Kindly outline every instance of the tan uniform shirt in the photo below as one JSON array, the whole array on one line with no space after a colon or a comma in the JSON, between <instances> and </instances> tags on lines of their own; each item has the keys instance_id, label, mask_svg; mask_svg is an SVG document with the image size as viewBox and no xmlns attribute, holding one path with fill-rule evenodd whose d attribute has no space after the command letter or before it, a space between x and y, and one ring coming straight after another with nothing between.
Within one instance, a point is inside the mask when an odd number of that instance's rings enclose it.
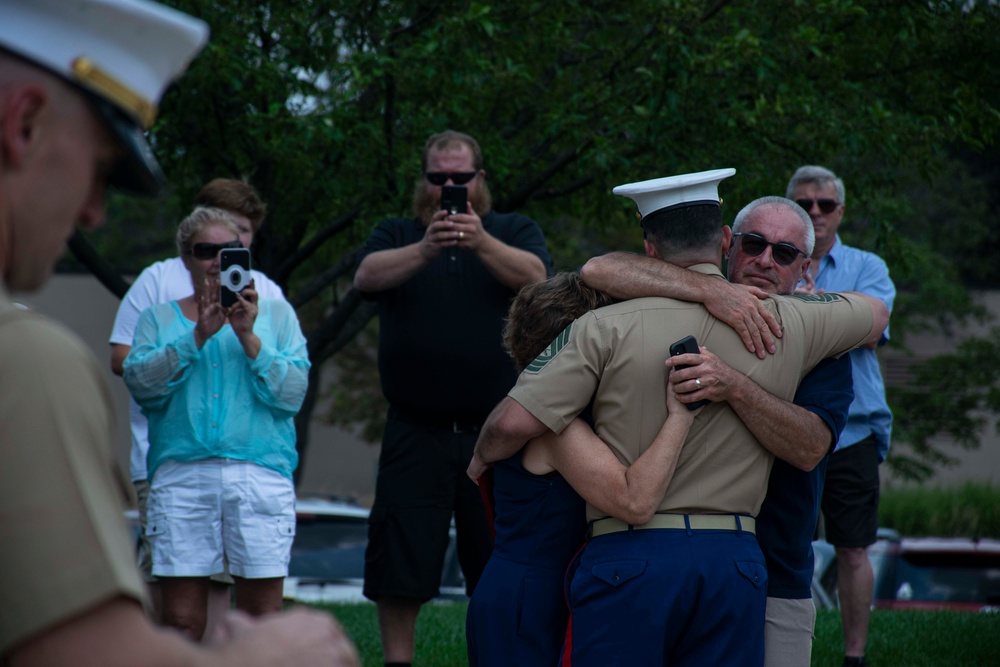
<instances>
[{"instance_id":1,"label":"tan uniform shirt","mask_svg":"<svg viewBox=\"0 0 1000 667\"><path fill-rule=\"evenodd\" d=\"M136 567L134 550L123 517L124 482L113 453L114 417L110 392L93 359L80 341L66 330L37 315L15 309L0 286L0 660L10 649L55 625L121 595L144 601L145 590Z\"/></svg>"},{"instance_id":2,"label":"tan uniform shirt","mask_svg":"<svg viewBox=\"0 0 1000 667\"><path fill-rule=\"evenodd\" d=\"M624 465L630 465L651 444L667 416L665 401L666 360L671 344L688 335L774 395L791 401L801 378L823 358L839 355L857 346L869 334L874 320L868 304L858 297L827 294L809 297L775 297L764 301L779 319L785 335L776 341L777 353L762 360L748 352L736 332L714 318L699 304L663 298L634 299L590 312L571 325L521 376L509 395L555 432L560 433L594 396L595 429ZM756 516L764 497L773 456L760 445L726 402L707 405L696 417L659 511L674 513L730 513ZM705 264L691 269L722 277L716 266ZM607 516L588 505L588 521Z\"/></svg>"}]
</instances>

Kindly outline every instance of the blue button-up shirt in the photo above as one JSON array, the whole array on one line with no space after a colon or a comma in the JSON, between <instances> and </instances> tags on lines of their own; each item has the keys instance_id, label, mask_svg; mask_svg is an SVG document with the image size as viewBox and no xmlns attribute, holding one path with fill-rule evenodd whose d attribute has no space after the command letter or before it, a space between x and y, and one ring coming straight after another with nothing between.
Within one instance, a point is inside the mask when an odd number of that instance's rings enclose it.
<instances>
[{"instance_id":1,"label":"blue button-up shirt","mask_svg":"<svg viewBox=\"0 0 1000 667\"><path fill-rule=\"evenodd\" d=\"M837 444L835 452L857 443L872 435L878 440L880 460L884 460L889 450L892 416L886 400L884 384L875 350L860 348L850 352L853 369L854 399L850 407L848 422ZM843 245L838 236L829 253L821 258L815 280L816 288L829 292L857 291L882 300L891 311L896 291L885 262L873 253ZM884 344L888 339L889 331L888 327L878 345Z\"/></svg>"}]
</instances>

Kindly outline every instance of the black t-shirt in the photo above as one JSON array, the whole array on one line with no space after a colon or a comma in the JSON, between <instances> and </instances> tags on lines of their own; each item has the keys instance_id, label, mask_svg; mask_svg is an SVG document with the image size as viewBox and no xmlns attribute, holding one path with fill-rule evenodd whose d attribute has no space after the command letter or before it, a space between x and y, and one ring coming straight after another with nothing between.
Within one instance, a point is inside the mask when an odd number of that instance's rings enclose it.
<instances>
[{"instance_id":1,"label":"black t-shirt","mask_svg":"<svg viewBox=\"0 0 1000 667\"><path fill-rule=\"evenodd\" d=\"M502 325L515 292L497 280L471 250L446 247L435 260L399 287L364 296L377 300L380 323L378 362L383 393L393 407L431 421L448 420L481 422L512 387L517 377L512 362L501 346ZM550 273L552 264L540 227L525 215L489 213L482 220L487 232L505 244L536 254ZM406 246L422 240L426 228L416 219L395 218L382 221L370 236L358 262L372 252Z\"/></svg>"}]
</instances>

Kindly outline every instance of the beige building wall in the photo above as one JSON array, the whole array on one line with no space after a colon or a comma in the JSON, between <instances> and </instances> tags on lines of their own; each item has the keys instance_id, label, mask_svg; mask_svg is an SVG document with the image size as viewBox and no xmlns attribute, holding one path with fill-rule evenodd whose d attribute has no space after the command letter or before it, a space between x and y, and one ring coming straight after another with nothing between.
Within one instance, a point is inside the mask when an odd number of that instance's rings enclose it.
<instances>
[{"instance_id":1,"label":"beige building wall","mask_svg":"<svg viewBox=\"0 0 1000 667\"><path fill-rule=\"evenodd\" d=\"M975 324L955 331L953 336L947 337L937 334L922 334L909 336L906 342L912 356L905 355L895 350L888 350L880 354L887 382L905 382L908 378L907 366L939 354L953 352L962 340L972 337L989 336L991 328L1000 324L1000 290L974 292L974 300L983 306L995 319L984 325ZM966 451L954 446L950 446L947 438L938 437L932 442L949 455L959 459L957 465L939 468L928 484L946 487L956 486L968 481L990 484L1000 489L1000 436L997 431L997 419L995 415L984 415L986 422L981 432L980 445L976 450ZM883 474L883 486L904 485L911 484L891 475Z\"/></svg>"}]
</instances>

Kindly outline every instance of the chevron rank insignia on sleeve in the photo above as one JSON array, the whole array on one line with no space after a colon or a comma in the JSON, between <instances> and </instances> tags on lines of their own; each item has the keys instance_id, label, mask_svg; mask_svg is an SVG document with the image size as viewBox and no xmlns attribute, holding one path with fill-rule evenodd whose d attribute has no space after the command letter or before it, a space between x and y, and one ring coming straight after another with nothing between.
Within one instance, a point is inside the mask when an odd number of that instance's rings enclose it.
<instances>
[{"instance_id":1,"label":"chevron rank insignia on sleeve","mask_svg":"<svg viewBox=\"0 0 1000 667\"><path fill-rule=\"evenodd\" d=\"M531 373L537 373L563 349L569 343L572 324L571 322L550 344L537 358L525 367L524 372Z\"/></svg>"}]
</instances>

